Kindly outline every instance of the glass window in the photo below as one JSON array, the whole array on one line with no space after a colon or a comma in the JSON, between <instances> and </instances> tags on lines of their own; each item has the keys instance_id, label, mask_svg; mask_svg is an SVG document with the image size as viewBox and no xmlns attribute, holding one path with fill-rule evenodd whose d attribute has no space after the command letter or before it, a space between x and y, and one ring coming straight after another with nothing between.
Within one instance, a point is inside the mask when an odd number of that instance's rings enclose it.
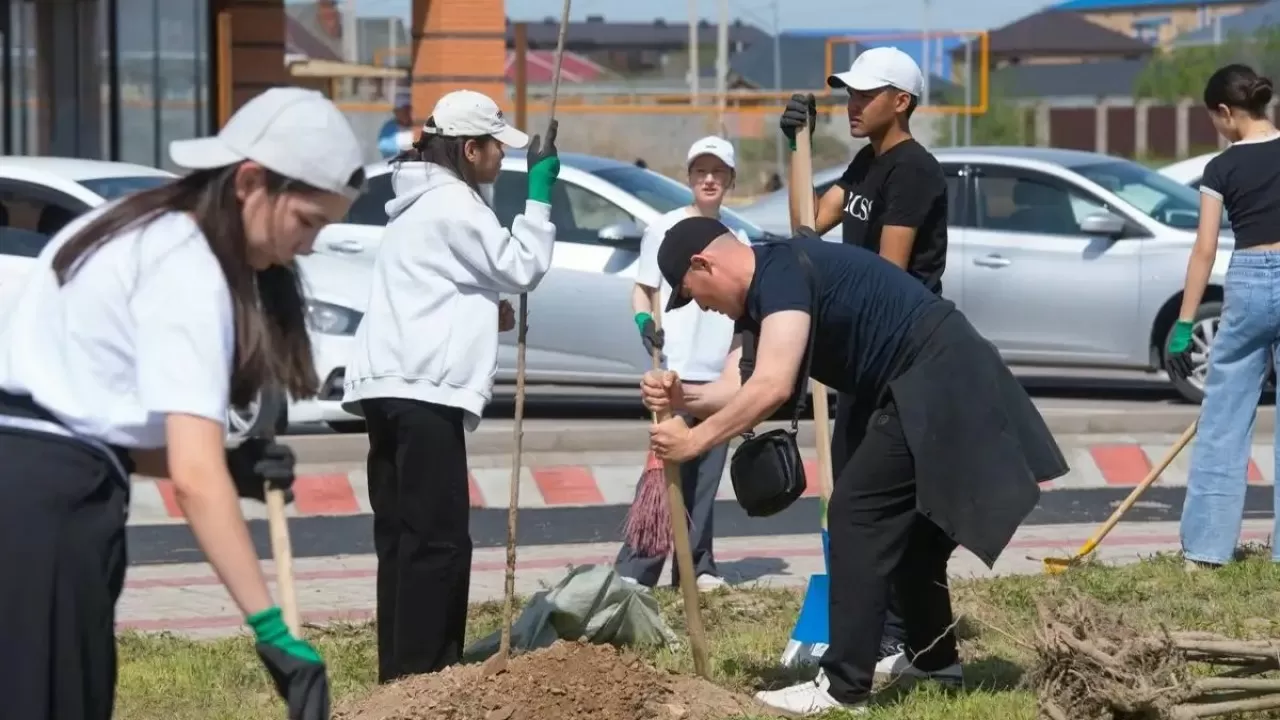
<instances>
[{"instance_id":1,"label":"glass window","mask_svg":"<svg viewBox=\"0 0 1280 720\"><path fill-rule=\"evenodd\" d=\"M82 180L78 183L95 194L107 200L112 200L132 193L166 184L174 178L163 176L134 176L132 177L114 177Z\"/></svg>"},{"instance_id":2,"label":"glass window","mask_svg":"<svg viewBox=\"0 0 1280 720\"><path fill-rule=\"evenodd\" d=\"M523 212L527 196L527 176L525 172L504 170L500 174L494 186L493 208L502 227L510 228L515 216Z\"/></svg>"},{"instance_id":3,"label":"glass window","mask_svg":"<svg viewBox=\"0 0 1280 720\"><path fill-rule=\"evenodd\" d=\"M993 174L979 178L977 192L978 227L1005 232L1063 235L1081 235L1081 221L1088 215L1107 209L1094 199L1054 182L1030 176L1013 176Z\"/></svg>"},{"instance_id":4,"label":"glass window","mask_svg":"<svg viewBox=\"0 0 1280 720\"><path fill-rule=\"evenodd\" d=\"M392 173L388 172L369 179L365 192L358 198L354 202L343 222L351 224L385 226L389 220L385 208L386 203L395 197L391 182Z\"/></svg>"},{"instance_id":5,"label":"glass window","mask_svg":"<svg viewBox=\"0 0 1280 720\"><path fill-rule=\"evenodd\" d=\"M0 254L34 258L54 235L78 215L83 208L73 206L69 203L59 203L46 200L38 194L25 192L19 189L5 188L0 190Z\"/></svg>"},{"instance_id":6,"label":"glass window","mask_svg":"<svg viewBox=\"0 0 1280 720\"><path fill-rule=\"evenodd\" d=\"M1200 197L1196 189L1180 183L1136 163L1123 160L1118 160L1073 167L1076 172L1110 191L1140 212L1165 225L1176 228L1193 230L1198 226ZM1230 227L1228 218L1224 212L1222 226L1225 230Z\"/></svg>"},{"instance_id":7,"label":"glass window","mask_svg":"<svg viewBox=\"0 0 1280 720\"><path fill-rule=\"evenodd\" d=\"M598 242L598 232L607 227L622 223L634 224L637 220L615 204L594 193L574 184L565 183L565 191L576 237L567 239L577 242Z\"/></svg>"},{"instance_id":8,"label":"glass window","mask_svg":"<svg viewBox=\"0 0 1280 720\"><path fill-rule=\"evenodd\" d=\"M120 160L174 170L166 148L171 141L204 135L209 133L208 41L209 29L207 0L117 0L117 39L119 44L120 114Z\"/></svg>"}]
</instances>

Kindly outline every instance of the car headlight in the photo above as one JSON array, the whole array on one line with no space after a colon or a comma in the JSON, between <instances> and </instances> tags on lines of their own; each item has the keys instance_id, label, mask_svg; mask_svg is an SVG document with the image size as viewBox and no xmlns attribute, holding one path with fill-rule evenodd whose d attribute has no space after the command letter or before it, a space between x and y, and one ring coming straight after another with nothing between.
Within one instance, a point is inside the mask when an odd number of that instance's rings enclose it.
<instances>
[{"instance_id":1,"label":"car headlight","mask_svg":"<svg viewBox=\"0 0 1280 720\"><path fill-rule=\"evenodd\" d=\"M315 332L334 335L354 335L362 317L362 313L349 308L314 300L310 300L307 305L307 322L309 329Z\"/></svg>"}]
</instances>

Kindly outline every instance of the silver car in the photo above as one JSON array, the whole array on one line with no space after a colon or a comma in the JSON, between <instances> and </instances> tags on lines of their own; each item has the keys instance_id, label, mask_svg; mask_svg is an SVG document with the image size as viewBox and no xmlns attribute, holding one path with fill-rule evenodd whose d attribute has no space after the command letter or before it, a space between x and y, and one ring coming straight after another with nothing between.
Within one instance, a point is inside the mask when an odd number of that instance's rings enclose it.
<instances>
[{"instance_id":1,"label":"silver car","mask_svg":"<svg viewBox=\"0 0 1280 720\"><path fill-rule=\"evenodd\" d=\"M1027 147L972 147L935 150L947 176L949 200L947 269L943 280L944 292L1012 365L1141 369L1153 373L1164 369L1163 348L1178 312L1189 253L1194 243L1199 203L1198 192L1136 163L1098 153ZM1234 239L1224 220L1219 252L1197 319L1194 339L1196 368L1192 376L1170 378L1180 394L1195 403L1201 399L1208 348L1220 318L1224 276ZM783 232L789 222L784 190L740 211L766 231ZM838 179L843 167L816 174L820 194ZM838 227L825 238L840 241Z\"/></svg>"},{"instance_id":2,"label":"silver car","mask_svg":"<svg viewBox=\"0 0 1280 720\"><path fill-rule=\"evenodd\" d=\"M639 244L645 227L667 212L692 203L692 193L686 186L652 171L610 159L564 152L551 210L557 234L553 266L537 289L529 294L529 329L526 362L527 378L537 396L597 396L603 386L625 387L629 393L650 365L633 322L630 301L637 268ZM371 266L387 219L384 206L393 196L390 164L380 163L368 166L369 190L355 203L345 223L328 226L317 239L316 252L351 258L364 271L350 273L350 283L363 283L358 295L366 298ZM494 187L493 207L505 227L524 209L527 192L527 161L522 151L509 151ZM510 394L515 378L515 331L502 334L499 351L496 395ZM727 225L757 240L767 236L761 229L728 209L722 216ZM353 308L363 313L365 305Z\"/></svg>"}]
</instances>

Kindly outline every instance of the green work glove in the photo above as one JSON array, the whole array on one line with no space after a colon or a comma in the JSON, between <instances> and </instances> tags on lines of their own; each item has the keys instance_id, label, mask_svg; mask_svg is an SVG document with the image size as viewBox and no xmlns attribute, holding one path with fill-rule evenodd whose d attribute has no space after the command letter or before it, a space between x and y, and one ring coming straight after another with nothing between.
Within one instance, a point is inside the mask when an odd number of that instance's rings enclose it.
<instances>
[{"instance_id":1,"label":"green work glove","mask_svg":"<svg viewBox=\"0 0 1280 720\"><path fill-rule=\"evenodd\" d=\"M558 176L560 165L557 148L555 143L558 130L558 121L552 119L544 145L540 136L533 136L527 151L528 173L528 186L527 199L551 205L552 189Z\"/></svg>"},{"instance_id":2,"label":"green work glove","mask_svg":"<svg viewBox=\"0 0 1280 720\"><path fill-rule=\"evenodd\" d=\"M1191 351L1194 321L1178 320L1173 327L1166 350L1166 369L1170 374L1185 378L1190 377L1194 370L1194 363L1191 355Z\"/></svg>"},{"instance_id":3,"label":"green work glove","mask_svg":"<svg viewBox=\"0 0 1280 720\"><path fill-rule=\"evenodd\" d=\"M664 332L656 327L656 323L651 313L645 312L639 312L634 316L634 320L639 330L646 352L651 355L657 350L661 350L664 342Z\"/></svg>"},{"instance_id":4,"label":"green work glove","mask_svg":"<svg viewBox=\"0 0 1280 720\"><path fill-rule=\"evenodd\" d=\"M325 665L319 655L310 644L292 635L284 621L281 608L273 607L247 617L247 623L255 633L257 651L260 659L271 675L279 695L286 703L290 720L328 720L330 716L330 696Z\"/></svg>"}]
</instances>

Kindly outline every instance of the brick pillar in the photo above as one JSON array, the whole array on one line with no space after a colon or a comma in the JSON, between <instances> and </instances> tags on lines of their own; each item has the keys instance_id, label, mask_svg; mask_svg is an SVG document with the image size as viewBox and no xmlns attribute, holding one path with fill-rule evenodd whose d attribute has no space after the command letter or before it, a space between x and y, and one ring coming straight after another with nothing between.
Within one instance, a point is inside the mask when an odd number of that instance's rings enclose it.
<instances>
[{"instance_id":1,"label":"brick pillar","mask_svg":"<svg viewBox=\"0 0 1280 720\"><path fill-rule=\"evenodd\" d=\"M505 77L506 45L506 25L504 0L413 0L412 15L413 40L412 69L412 110L417 123L424 122L440 97L451 91L464 88L479 91L491 97L501 105L507 105Z\"/></svg>"},{"instance_id":2,"label":"brick pillar","mask_svg":"<svg viewBox=\"0 0 1280 720\"><path fill-rule=\"evenodd\" d=\"M210 4L214 20L212 25L214 41L210 58L215 79L221 76L220 66L222 53L227 52L229 60L225 68L230 78L229 88L216 88L219 92L212 95L228 93L232 113L254 96L271 87L294 84L284 63L285 49L285 16L283 0L216 0ZM229 38L223 38L219 28L224 27L219 19L225 13L229 19Z\"/></svg>"}]
</instances>

